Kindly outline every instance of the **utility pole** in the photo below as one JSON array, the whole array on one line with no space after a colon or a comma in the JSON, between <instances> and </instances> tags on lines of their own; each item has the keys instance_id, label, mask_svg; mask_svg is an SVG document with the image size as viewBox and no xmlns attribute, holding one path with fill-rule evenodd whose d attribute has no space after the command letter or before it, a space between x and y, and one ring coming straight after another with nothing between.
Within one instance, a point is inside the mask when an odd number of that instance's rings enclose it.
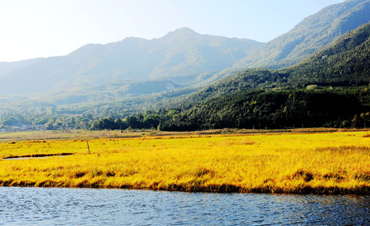
<instances>
[{"instance_id":1,"label":"utility pole","mask_svg":"<svg viewBox=\"0 0 370 226\"><path fill-rule=\"evenodd\" d=\"M90 150L88 141L87 140L88 153L89 154L90 154Z\"/></svg>"}]
</instances>

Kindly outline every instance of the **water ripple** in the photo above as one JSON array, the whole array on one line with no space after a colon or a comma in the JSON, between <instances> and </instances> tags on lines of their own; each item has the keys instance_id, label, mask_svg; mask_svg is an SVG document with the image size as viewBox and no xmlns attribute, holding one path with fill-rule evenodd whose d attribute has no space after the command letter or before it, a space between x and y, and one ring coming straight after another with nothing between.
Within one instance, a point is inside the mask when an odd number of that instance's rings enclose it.
<instances>
[{"instance_id":1,"label":"water ripple","mask_svg":"<svg viewBox=\"0 0 370 226\"><path fill-rule=\"evenodd\" d=\"M247 194L220 194L198 193L164 192L126 190L37 188L24 188L0 187L0 225L138 225L365 225L370 224L370 196L353 196L349 195L341 196L295 195Z\"/></svg>"}]
</instances>

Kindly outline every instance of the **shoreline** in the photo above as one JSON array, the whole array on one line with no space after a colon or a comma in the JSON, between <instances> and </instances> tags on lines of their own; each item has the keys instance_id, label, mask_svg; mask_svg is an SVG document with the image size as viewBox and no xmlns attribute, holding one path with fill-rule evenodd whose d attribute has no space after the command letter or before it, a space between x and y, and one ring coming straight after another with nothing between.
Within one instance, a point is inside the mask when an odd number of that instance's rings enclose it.
<instances>
[{"instance_id":1,"label":"shoreline","mask_svg":"<svg viewBox=\"0 0 370 226\"><path fill-rule=\"evenodd\" d=\"M318 195L357 195L366 196L370 195L370 186L364 186L356 188L351 189L339 188L338 187L328 188L323 187L317 188L313 188L309 186L300 188L297 190L288 192L283 189L279 188L258 188L248 189L231 185L222 185L220 186L216 185L205 187L200 188L192 187L187 187L179 185L170 185L170 188L157 188L153 187L147 188L142 188L139 186L124 185L119 187L105 187L86 185L82 184L76 187L60 186L56 183L52 186L47 182L44 184L39 184L37 187L35 182L22 182L13 184L11 181L0 181L0 187L15 187L26 188L30 187L37 188L54 188L77 189L112 189L135 190L158 191L175 192L198 193L232 194L273 194L296 195L311 195L309 194Z\"/></svg>"}]
</instances>

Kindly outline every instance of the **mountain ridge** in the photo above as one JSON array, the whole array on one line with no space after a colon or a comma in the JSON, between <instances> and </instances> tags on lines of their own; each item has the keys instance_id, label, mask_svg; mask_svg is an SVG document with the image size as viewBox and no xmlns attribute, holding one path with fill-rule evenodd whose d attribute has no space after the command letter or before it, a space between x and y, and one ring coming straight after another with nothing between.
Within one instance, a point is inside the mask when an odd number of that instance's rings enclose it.
<instances>
[{"instance_id":1,"label":"mountain ridge","mask_svg":"<svg viewBox=\"0 0 370 226\"><path fill-rule=\"evenodd\" d=\"M0 94L21 94L50 91L67 87L90 87L120 80L145 79L170 78L173 82L186 84L195 82L197 77L209 73L213 74L226 66L230 66L237 60L245 56L245 52L263 45L263 43L246 39L233 39L219 36L203 35L197 33L188 28L182 28L169 33L161 38L148 40L140 38L129 37L117 42L105 44L89 44L79 48L65 56L47 58L26 68L18 69L0 77Z\"/></svg>"},{"instance_id":2,"label":"mountain ridge","mask_svg":"<svg viewBox=\"0 0 370 226\"><path fill-rule=\"evenodd\" d=\"M22 68L27 67L44 59L46 59L42 57L38 58L23 60L11 62L0 62L0 77L14 70Z\"/></svg>"},{"instance_id":3,"label":"mountain ridge","mask_svg":"<svg viewBox=\"0 0 370 226\"><path fill-rule=\"evenodd\" d=\"M190 101L198 102L203 100L220 96L240 91L255 89L302 89L309 85L326 86L336 85L345 86L370 85L370 22L352 31L350 31L345 34L335 42L303 61L289 68L278 69L256 68L248 69L239 72L233 75L222 79L210 85L187 97L185 102Z\"/></svg>"},{"instance_id":4,"label":"mountain ridge","mask_svg":"<svg viewBox=\"0 0 370 226\"><path fill-rule=\"evenodd\" d=\"M233 74L248 68L260 67L273 69L284 68L291 66L298 63L338 39L347 32L369 22L370 22L370 0L348 0L341 3L328 6L316 13L304 19L288 32L268 42L261 48L248 52L248 56L238 61L231 67L217 73L198 85L198 87L208 85L222 78L230 76Z\"/></svg>"},{"instance_id":5,"label":"mountain ridge","mask_svg":"<svg viewBox=\"0 0 370 226\"><path fill-rule=\"evenodd\" d=\"M243 71L229 77L225 78L190 95L180 101L167 111L182 109L175 117L164 117L160 122L162 130L193 130L219 128L292 128L298 125L313 127L361 127L370 122L370 22L352 31L348 32L332 44L301 62L289 68L279 69L254 68Z\"/></svg>"},{"instance_id":6,"label":"mountain ridge","mask_svg":"<svg viewBox=\"0 0 370 226\"><path fill-rule=\"evenodd\" d=\"M298 24L291 30L287 33L280 36L268 43L262 49L250 53L251 55L246 57L235 63L234 67L242 67L246 68L255 67L267 67L273 69L284 67L291 66L301 61L308 56L313 53L339 38L343 34L358 27L363 24L370 22L370 0L353 0L329 6L306 18ZM270 51L266 54L261 55L261 52L269 48L274 48L278 50L272 53Z\"/></svg>"}]
</instances>

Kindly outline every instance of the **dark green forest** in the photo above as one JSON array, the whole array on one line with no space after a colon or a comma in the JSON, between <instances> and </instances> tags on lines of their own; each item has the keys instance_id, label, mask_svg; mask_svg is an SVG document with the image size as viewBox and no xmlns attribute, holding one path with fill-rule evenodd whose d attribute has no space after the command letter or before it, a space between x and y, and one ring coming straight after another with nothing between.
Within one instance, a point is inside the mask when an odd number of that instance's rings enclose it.
<instances>
[{"instance_id":1,"label":"dark green forest","mask_svg":"<svg viewBox=\"0 0 370 226\"><path fill-rule=\"evenodd\" d=\"M79 116L66 116L34 115L27 117L17 114L11 114L3 115L1 122L2 126L10 126L20 124L45 125L45 129L69 129L73 128L98 130L107 129L115 130L134 129L155 129L167 131L184 131L226 128L273 129L277 128L326 127L346 128L351 127L363 128L370 124L370 88L366 86L358 87L345 87L314 89L273 91L269 90L253 90L237 92L215 98L211 98L201 102L187 109L160 109L156 111L148 111L140 113L134 113L125 117L117 116L102 118L95 117L91 114Z\"/></svg>"}]
</instances>

